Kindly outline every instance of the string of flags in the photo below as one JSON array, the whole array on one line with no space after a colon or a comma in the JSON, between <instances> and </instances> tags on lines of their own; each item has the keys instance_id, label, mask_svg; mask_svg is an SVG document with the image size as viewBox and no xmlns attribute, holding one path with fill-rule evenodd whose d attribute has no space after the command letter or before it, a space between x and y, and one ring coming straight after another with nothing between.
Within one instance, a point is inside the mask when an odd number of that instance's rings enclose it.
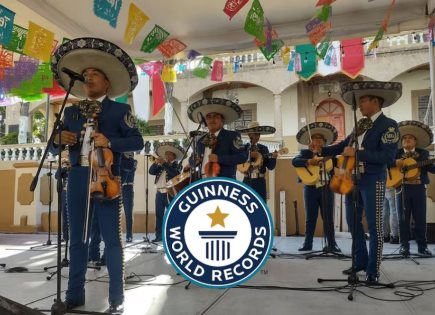
<instances>
[{"instance_id":1,"label":"string of flags","mask_svg":"<svg viewBox=\"0 0 435 315\"><path fill-rule=\"evenodd\" d=\"M280 58L289 72L294 72L303 80L309 80L313 75L340 71L353 78L359 74L364 66L365 51L363 39L359 38L335 42L331 41L332 17L332 4L337 0L317 0L315 13L306 25L307 38L310 43L296 46L292 49L285 45L263 9L259 0L253 0L245 19L244 28L245 32L253 37L253 41L266 60L274 62ZM0 98L7 94L27 100L43 97L43 93L59 96L63 91L52 79L49 67L50 57L58 45L54 33L30 21L27 29L14 24L15 13L0 4ZM187 48L186 44L176 38L171 38L169 32L159 25L155 24L152 29L144 38L140 50L146 53L153 53L157 48L167 61L154 63L139 61L138 65L153 79L153 88L164 91L164 83L176 83L178 74L188 70L188 63L193 62L197 64L192 73L195 77L221 82L225 74L230 81L234 78L234 74L240 71L243 64L238 56L230 62L204 55L192 48L188 51L186 60L176 63L170 59ZM131 45L150 18L138 6L131 2L128 8L128 18L123 40ZM116 28L119 15L123 9L123 0L94 0L93 11L95 16L108 22L110 27ZM386 31L396 0L392 0L379 30L367 49L368 53L376 47ZM231 20L250 0L226 0L223 11ZM13 53L21 54L19 60L14 61ZM62 43L69 39L63 38ZM26 76L21 75L25 72Z\"/></svg>"}]
</instances>

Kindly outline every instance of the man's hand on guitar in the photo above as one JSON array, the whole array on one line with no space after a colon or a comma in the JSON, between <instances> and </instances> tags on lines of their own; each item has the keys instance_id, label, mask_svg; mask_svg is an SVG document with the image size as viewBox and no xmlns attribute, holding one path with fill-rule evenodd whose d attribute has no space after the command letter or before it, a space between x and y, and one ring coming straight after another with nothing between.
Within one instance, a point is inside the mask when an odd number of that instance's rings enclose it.
<instances>
[{"instance_id":1,"label":"man's hand on guitar","mask_svg":"<svg viewBox=\"0 0 435 315\"><path fill-rule=\"evenodd\" d=\"M399 169L403 167L404 163L403 164L403 159L397 159L396 161L396 165Z\"/></svg>"},{"instance_id":2,"label":"man's hand on guitar","mask_svg":"<svg viewBox=\"0 0 435 315\"><path fill-rule=\"evenodd\" d=\"M319 165L319 164L321 160L322 159L319 159L315 157L313 158L308 160L307 163L310 166L315 166Z\"/></svg>"},{"instance_id":3,"label":"man's hand on guitar","mask_svg":"<svg viewBox=\"0 0 435 315\"><path fill-rule=\"evenodd\" d=\"M355 148L353 147L348 147L350 146L346 147L345 148L342 155L344 156L348 156L351 157L355 156Z\"/></svg>"},{"instance_id":4,"label":"man's hand on guitar","mask_svg":"<svg viewBox=\"0 0 435 315\"><path fill-rule=\"evenodd\" d=\"M107 148L109 145L109 140L101 133L92 132L91 137L93 137L94 143L96 147L100 147Z\"/></svg>"},{"instance_id":5,"label":"man's hand on guitar","mask_svg":"<svg viewBox=\"0 0 435 315\"><path fill-rule=\"evenodd\" d=\"M57 144L61 143L63 145L75 145L77 142L77 137L76 133L71 132L66 130L62 130L64 131L61 131L61 141L59 141L59 136L57 133L54 138L54 143Z\"/></svg>"}]
</instances>

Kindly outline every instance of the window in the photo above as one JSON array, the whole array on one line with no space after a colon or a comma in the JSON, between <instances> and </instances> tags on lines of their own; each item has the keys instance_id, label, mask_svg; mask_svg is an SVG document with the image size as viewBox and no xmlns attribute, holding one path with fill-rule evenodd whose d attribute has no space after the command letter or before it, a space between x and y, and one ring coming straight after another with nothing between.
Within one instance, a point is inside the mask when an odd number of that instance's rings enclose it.
<instances>
[{"instance_id":1,"label":"window","mask_svg":"<svg viewBox=\"0 0 435 315\"><path fill-rule=\"evenodd\" d=\"M253 121L256 121L256 104L245 104L243 105L239 105L243 111L241 117L233 122L229 124L226 124L226 129L233 130L245 128L247 128L248 124Z\"/></svg>"}]
</instances>

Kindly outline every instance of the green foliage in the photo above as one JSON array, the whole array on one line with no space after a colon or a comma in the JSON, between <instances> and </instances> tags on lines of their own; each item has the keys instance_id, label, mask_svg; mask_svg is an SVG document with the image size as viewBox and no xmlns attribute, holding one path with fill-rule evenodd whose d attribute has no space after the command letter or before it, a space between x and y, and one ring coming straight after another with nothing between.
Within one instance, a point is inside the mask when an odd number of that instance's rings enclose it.
<instances>
[{"instance_id":1,"label":"green foliage","mask_svg":"<svg viewBox=\"0 0 435 315\"><path fill-rule=\"evenodd\" d=\"M39 138L42 142L44 139L44 134L46 122L45 116L39 111L36 111L34 115L32 121L32 136L35 138Z\"/></svg>"},{"instance_id":2,"label":"green foliage","mask_svg":"<svg viewBox=\"0 0 435 315\"><path fill-rule=\"evenodd\" d=\"M16 132L11 132L4 136L5 137L0 138L0 145L18 144L18 133Z\"/></svg>"},{"instance_id":3,"label":"green foliage","mask_svg":"<svg viewBox=\"0 0 435 315\"><path fill-rule=\"evenodd\" d=\"M146 136L155 135L150 127L146 121L138 117L136 117L136 121L138 129L142 136Z\"/></svg>"}]
</instances>

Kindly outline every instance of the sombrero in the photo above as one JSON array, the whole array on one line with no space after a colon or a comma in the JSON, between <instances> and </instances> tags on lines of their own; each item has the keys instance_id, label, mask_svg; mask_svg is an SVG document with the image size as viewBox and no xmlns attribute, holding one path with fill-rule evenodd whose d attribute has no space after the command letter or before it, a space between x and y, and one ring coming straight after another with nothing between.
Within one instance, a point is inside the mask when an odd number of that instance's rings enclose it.
<instances>
[{"instance_id":1,"label":"sombrero","mask_svg":"<svg viewBox=\"0 0 435 315\"><path fill-rule=\"evenodd\" d=\"M405 120L407 121L402 121L398 123L400 135L402 137L405 135L410 134L416 138L416 147L420 148L424 148L432 144L433 140L433 133L431 129L426 125L418 121L412 120ZM399 143L399 147L403 146L402 145L401 140Z\"/></svg>"},{"instance_id":2,"label":"sombrero","mask_svg":"<svg viewBox=\"0 0 435 315\"><path fill-rule=\"evenodd\" d=\"M53 56L51 66L54 78L66 91L69 86L70 79L68 75L62 72L63 67L67 68L80 74L85 70L89 68L94 68L104 72L110 82L110 86L107 95L111 98L115 98L126 94L134 89L138 82L138 77L135 64L126 52L116 45L103 39L95 38L85 37L71 40L58 47ZM83 88L83 83L77 80L70 93L80 98L86 98Z\"/></svg>"},{"instance_id":3,"label":"sombrero","mask_svg":"<svg viewBox=\"0 0 435 315\"><path fill-rule=\"evenodd\" d=\"M188 116L192 121L199 124L201 120L200 111L204 117L208 114L214 112L221 114L224 117L225 123L230 123L240 117L242 113L242 109L235 103L230 100L219 98L205 98L191 104L187 110Z\"/></svg>"},{"instance_id":4,"label":"sombrero","mask_svg":"<svg viewBox=\"0 0 435 315\"><path fill-rule=\"evenodd\" d=\"M321 134L325 139L327 145L331 144L337 139L338 135L336 128L332 125L326 122L314 122L305 126L300 129L296 136L297 141L301 144L305 145L309 145L311 141L310 135L317 134Z\"/></svg>"},{"instance_id":5,"label":"sombrero","mask_svg":"<svg viewBox=\"0 0 435 315\"><path fill-rule=\"evenodd\" d=\"M342 83L341 85L342 97L345 102L352 105L353 97L354 92L356 101L358 101L360 97L365 96L376 96L382 98L384 101L382 107L387 107L393 104L401 97L402 93L402 84L399 82L392 82L370 81L349 81L351 82Z\"/></svg>"},{"instance_id":6,"label":"sombrero","mask_svg":"<svg viewBox=\"0 0 435 315\"><path fill-rule=\"evenodd\" d=\"M158 156L163 157L164 157L165 153L165 152L169 151L175 154L176 156L176 160L180 160L184 155L184 151L182 147L179 145L173 142L166 141L157 144L155 150Z\"/></svg>"},{"instance_id":7,"label":"sombrero","mask_svg":"<svg viewBox=\"0 0 435 315\"><path fill-rule=\"evenodd\" d=\"M260 126L259 122L255 121L253 121L248 124L247 128L243 129L238 129L239 132L243 134L256 133L263 135L271 134L275 133L276 130L277 129L271 126Z\"/></svg>"}]
</instances>

